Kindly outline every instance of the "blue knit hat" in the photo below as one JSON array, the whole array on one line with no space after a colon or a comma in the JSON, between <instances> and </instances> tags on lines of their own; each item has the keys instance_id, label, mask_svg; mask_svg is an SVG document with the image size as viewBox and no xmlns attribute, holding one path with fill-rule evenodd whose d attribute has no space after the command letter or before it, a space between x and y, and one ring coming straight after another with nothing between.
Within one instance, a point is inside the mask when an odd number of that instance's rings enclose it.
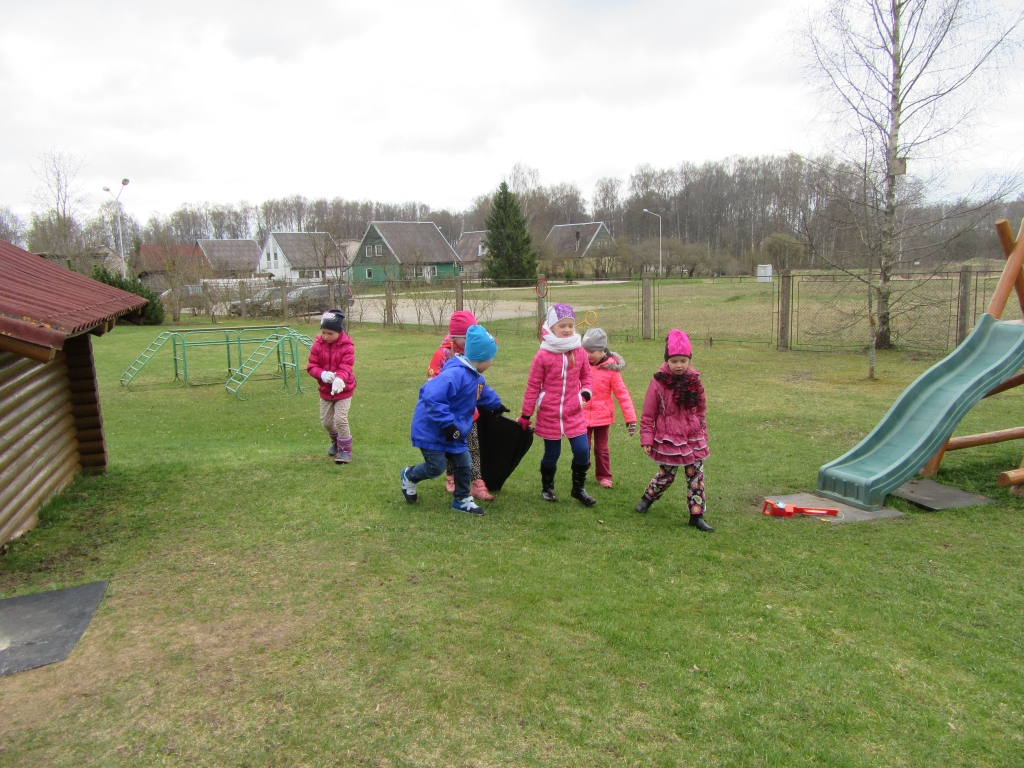
<instances>
[{"instance_id":1,"label":"blue knit hat","mask_svg":"<svg viewBox=\"0 0 1024 768\"><path fill-rule=\"evenodd\" d=\"M469 327L466 332L465 357L472 362L483 362L493 359L497 354L498 346L493 336L487 332L483 326L477 324Z\"/></svg>"}]
</instances>

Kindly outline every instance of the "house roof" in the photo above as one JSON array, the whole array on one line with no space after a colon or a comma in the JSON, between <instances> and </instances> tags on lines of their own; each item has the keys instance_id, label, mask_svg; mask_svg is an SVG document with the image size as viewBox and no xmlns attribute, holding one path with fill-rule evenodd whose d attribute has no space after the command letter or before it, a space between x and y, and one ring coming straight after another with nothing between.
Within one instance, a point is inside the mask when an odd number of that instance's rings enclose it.
<instances>
[{"instance_id":1,"label":"house roof","mask_svg":"<svg viewBox=\"0 0 1024 768\"><path fill-rule=\"evenodd\" d=\"M461 260L434 222L371 222L370 226L378 231L401 264L408 265L439 263L451 264Z\"/></svg>"},{"instance_id":2,"label":"house roof","mask_svg":"<svg viewBox=\"0 0 1024 768\"><path fill-rule=\"evenodd\" d=\"M308 269L338 267L345 267L348 262L345 251L335 242L330 234L325 232L272 232L271 234L292 267L298 269Z\"/></svg>"},{"instance_id":3,"label":"house roof","mask_svg":"<svg viewBox=\"0 0 1024 768\"><path fill-rule=\"evenodd\" d=\"M222 240L198 240L195 247L200 249L215 272L250 272L258 270L261 250L255 240L241 239L226 239Z\"/></svg>"},{"instance_id":4,"label":"house roof","mask_svg":"<svg viewBox=\"0 0 1024 768\"><path fill-rule=\"evenodd\" d=\"M148 302L139 296L104 284L74 272L6 242L0 241L0 317L0 334L30 344L60 350L66 338L87 331L113 319L144 307Z\"/></svg>"},{"instance_id":5,"label":"house roof","mask_svg":"<svg viewBox=\"0 0 1024 768\"><path fill-rule=\"evenodd\" d=\"M610 233L603 222L588 222L584 223L554 225L545 239L545 244L551 247L554 253L558 255L571 253L583 256L602 231L605 236L610 238ZM579 233L580 247L576 248L577 233Z\"/></svg>"},{"instance_id":6,"label":"house roof","mask_svg":"<svg viewBox=\"0 0 1024 768\"><path fill-rule=\"evenodd\" d=\"M194 245L141 245L135 261L135 273L140 276L148 273L161 272L166 272L169 263L182 262L192 259L195 252Z\"/></svg>"},{"instance_id":7,"label":"house roof","mask_svg":"<svg viewBox=\"0 0 1024 768\"><path fill-rule=\"evenodd\" d=\"M462 262L467 263L476 262L480 260L481 245L485 242L488 230L478 231L464 232L455 245L454 249Z\"/></svg>"}]
</instances>

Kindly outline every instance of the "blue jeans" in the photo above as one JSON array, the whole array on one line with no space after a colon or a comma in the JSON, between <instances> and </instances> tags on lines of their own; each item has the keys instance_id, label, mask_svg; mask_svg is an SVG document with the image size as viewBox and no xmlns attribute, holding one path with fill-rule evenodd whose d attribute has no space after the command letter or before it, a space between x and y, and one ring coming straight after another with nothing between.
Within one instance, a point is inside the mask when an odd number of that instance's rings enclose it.
<instances>
[{"instance_id":1,"label":"blue jeans","mask_svg":"<svg viewBox=\"0 0 1024 768\"><path fill-rule=\"evenodd\" d=\"M455 486L454 497L458 499L469 497L470 493L472 459L468 450L460 453L448 453L441 451L420 449L425 461L410 468L406 474L408 480L416 483L441 476L446 471L446 458L453 462Z\"/></svg>"},{"instance_id":2,"label":"blue jeans","mask_svg":"<svg viewBox=\"0 0 1024 768\"><path fill-rule=\"evenodd\" d=\"M570 447L573 455L573 463L583 466L589 466L590 456L589 446L586 433L573 438L569 438ZM541 461L541 465L548 468L556 466L561 452L561 439L554 440L544 439L544 454Z\"/></svg>"}]
</instances>

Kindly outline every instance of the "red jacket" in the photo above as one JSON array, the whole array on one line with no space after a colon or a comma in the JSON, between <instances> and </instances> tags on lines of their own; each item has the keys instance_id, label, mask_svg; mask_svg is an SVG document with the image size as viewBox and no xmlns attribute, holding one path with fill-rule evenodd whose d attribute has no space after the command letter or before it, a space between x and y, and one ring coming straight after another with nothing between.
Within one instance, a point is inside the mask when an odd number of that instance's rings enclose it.
<instances>
[{"instance_id":1,"label":"red jacket","mask_svg":"<svg viewBox=\"0 0 1024 768\"><path fill-rule=\"evenodd\" d=\"M342 333L336 341L328 343L318 334L309 353L306 371L318 381L321 400L336 401L353 397L356 386L356 381L353 368L355 360L354 345L350 337ZM331 393L332 385L323 383L319 377L324 370L333 372L345 382L345 389L336 395Z\"/></svg>"},{"instance_id":2,"label":"red jacket","mask_svg":"<svg viewBox=\"0 0 1024 768\"><path fill-rule=\"evenodd\" d=\"M637 418L631 398L620 373L626 365L622 357L616 353L609 351L609 356L605 361L593 367L593 392L592 399L585 403L583 411L587 427L603 426L615 424L615 408L613 397L617 399L626 423L635 423Z\"/></svg>"},{"instance_id":3,"label":"red jacket","mask_svg":"<svg viewBox=\"0 0 1024 768\"><path fill-rule=\"evenodd\" d=\"M586 433L587 429L582 412L581 388L590 389L592 384L592 372L586 352L581 347L570 352L561 354L540 349L532 362L521 413L528 418L536 411L535 434L544 439L560 439L563 434L570 438Z\"/></svg>"},{"instance_id":4,"label":"red jacket","mask_svg":"<svg viewBox=\"0 0 1024 768\"><path fill-rule=\"evenodd\" d=\"M650 446L653 450L652 459L661 464L678 465L690 464L708 457L709 453L706 419L706 395L701 385L697 405L692 408L676 405L671 389L652 379L645 398L640 424L641 446ZM665 363L659 371L671 373ZM699 372L691 368L699 381Z\"/></svg>"}]
</instances>

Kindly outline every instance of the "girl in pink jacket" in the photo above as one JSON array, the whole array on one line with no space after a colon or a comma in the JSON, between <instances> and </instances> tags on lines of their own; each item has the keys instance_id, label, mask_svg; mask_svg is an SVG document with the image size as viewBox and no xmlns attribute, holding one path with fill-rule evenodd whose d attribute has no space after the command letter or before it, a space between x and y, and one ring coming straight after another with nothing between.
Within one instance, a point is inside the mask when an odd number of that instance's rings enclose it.
<instances>
[{"instance_id":1,"label":"girl in pink jacket","mask_svg":"<svg viewBox=\"0 0 1024 768\"><path fill-rule=\"evenodd\" d=\"M687 503L690 525L705 533L714 531L705 521L706 501L702 464L709 454L706 418L706 398L699 372L691 367L692 350L690 341L683 331L675 329L670 331L666 342L665 363L654 376L646 394L641 419L641 445L645 453L658 464L659 470L649 484L636 508L638 513L646 513L652 504L661 497L674 481L679 468L683 467L687 483Z\"/></svg>"},{"instance_id":2,"label":"girl in pink jacket","mask_svg":"<svg viewBox=\"0 0 1024 768\"><path fill-rule=\"evenodd\" d=\"M615 421L615 399L617 399L631 437L635 434L637 418L631 398L620 373L627 365L621 356L607 349L608 336L601 328L590 328L583 337L582 345L587 354L593 373L593 398L584 405L584 416L588 431L587 436L596 460L596 477L601 487L613 488L608 443L609 428Z\"/></svg>"},{"instance_id":3,"label":"girl in pink jacket","mask_svg":"<svg viewBox=\"0 0 1024 768\"><path fill-rule=\"evenodd\" d=\"M585 490L586 473L589 467L589 448L586 424L582 414L584 402L590 400L592 392L592 374L586 353L581 346L581 338L575 330L575 316L573 308L566 304L554 304L549 308L540 333L541 342L540 349L532 362L519 421L524 429L529 429L531 417L536 413L535 434L544 439L545 449L541 462L542 498L555 503L554 482L563 434L568 438L572 452L572 496L588 507L597 503Z\"/></svg>"},{"instance_id":4,"label":"girl in pink jacket","mask_svg":"<svg viewBox=\"0 0 1024 768\"><path fill-rule=\"evenodd\" d=\"M356 383L354 372L355 355L353 341L344 331L343 326L345 315L340 309L330 309L323 314L320 325L320 333L312 345L308 358L307 371L319 384L321 423L331 436L331 445L327 454L334 457L336 464L347 464L351 461L352 437L349 429L348 414Z\"/></svg>"}]
</instances>

